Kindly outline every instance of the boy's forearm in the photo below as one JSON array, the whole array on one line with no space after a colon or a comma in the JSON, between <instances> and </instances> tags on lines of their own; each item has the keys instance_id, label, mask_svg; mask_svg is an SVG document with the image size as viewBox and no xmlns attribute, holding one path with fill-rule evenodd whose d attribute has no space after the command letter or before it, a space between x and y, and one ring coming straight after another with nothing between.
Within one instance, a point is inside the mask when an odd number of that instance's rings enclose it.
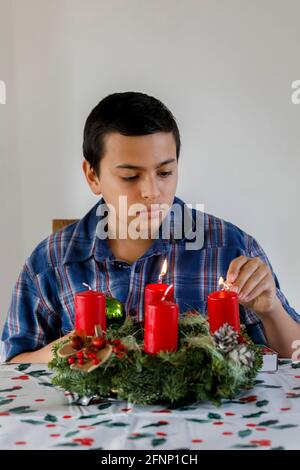
<instances>
[{"instance_id":1,"label":"boy's forearm","mask_svg":"<svg viewBox=\"0 0 300 470\"><path fill-rule=\"evenodd\" d=\"M11 363L47 363L51 360L52 356L51 348L48 345L36 351L22 353L12 358L7 362Z\"/></svg>"},{"instance_id":2,"label":"boy's forearm","mask_svg":"<svg viewBox=\"0 0 300 470\"><path fill-rule=\"evenodd\" d=\"M56 343L68 338L73 334L73 330L70 333L53 341L42 348L38 350L29 352L25 352L18 355L12 358L7 362L11 363L48 363L52 360L53 356L53 350L52 352L53 347Z\"/></svg>"},{"instance_id":3,"label":"boy's forearm","mask_svg":"<svg viewBox=\"0 0 300 470\"><path fill-rule=\"evenodd\" d=\"M279 299L274 309L262 318L263 324L268 342L271 348L278 352L280 357L290 358L294 350L292 347L292 343L296 340L300 340L300 324L299 324L293 320L283 307Z\"/></svg>"}]
</instances>

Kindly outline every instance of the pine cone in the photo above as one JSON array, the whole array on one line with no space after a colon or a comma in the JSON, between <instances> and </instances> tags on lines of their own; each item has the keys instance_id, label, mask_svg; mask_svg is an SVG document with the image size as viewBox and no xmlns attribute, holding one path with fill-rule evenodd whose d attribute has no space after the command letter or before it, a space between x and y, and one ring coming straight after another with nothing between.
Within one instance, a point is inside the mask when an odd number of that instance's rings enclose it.
<instances>
[{"instance_id":1,"label":"pine cone","mask_svg":"<svg viewBox=\"0 0 300 470\"><path fill-rule=\"evenodd\" d=\"M250 350L246 345L242 344L235 349L229 352L229 357L235 362L240 363L240 364L249 368L252 368L254 364L255 357L253 351Z\"/></svg>"},{"instance_id":2,"label":"pine cone","mask_svg":"<svg viewBox=\"0 0 300 470\"><path fill-rule=\"evenodd\" d=\"M226 323L216 331L213 336L215 341L217 345L223 352L227 353L235 349L238 344L238 336L237 332L228 324Z\"/></svg>"}]
</instances>

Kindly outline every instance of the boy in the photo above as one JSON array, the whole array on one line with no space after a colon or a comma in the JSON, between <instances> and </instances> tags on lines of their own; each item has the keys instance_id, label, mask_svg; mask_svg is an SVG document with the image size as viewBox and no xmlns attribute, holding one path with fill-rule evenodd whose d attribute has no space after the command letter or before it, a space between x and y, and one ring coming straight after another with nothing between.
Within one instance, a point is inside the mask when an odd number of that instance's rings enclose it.
<instances>
[{"instance_id":1,"label":"boy","mask_svg":"<svg viewBox=\"0 0 300 470\"><path fill-rule=\"evenodd\" d=\"M12 300L2 337L2 359L14 362L46 362L50 360L53 343L73 329L74 319L74 294L85 289L83 282L122 301L127 314L139 320L143 319L143 294L146 283L157 282L164 259L169 262L164 282L174 284L175 298L182 312L196 308L200 312L206 312L208 294L217 289L219 276L225 276L239 294L241 317L254 341L268 344L282 356L291 357L293 341L300 338L300 317L290 306L280 289L278 281L264 252L255 239L230 223L204 213L202 227L196 226L200 212L193 209L186 212L184 202L175 197L178 174L178 160L180 152L180 136L174 116L159 100L142 93L126 92L107 96L92 110L85 124L83 148L84 159L82 167L88 183L94 194L103 196L93 208L79 221L50 236L38 245L26 262L13 291ZM175 237L174 227L182 226L180 215L169 210L174 204L191 217L195 237L203 230L203 244L188 250L189 232ZM126 213L119 205L121 197L126 199L129 208L138 203L138 211ZM172 229L167 237L162 229L167 220ZM137 227L141 236L136 238Z\"/></svg>"}]
</instances>

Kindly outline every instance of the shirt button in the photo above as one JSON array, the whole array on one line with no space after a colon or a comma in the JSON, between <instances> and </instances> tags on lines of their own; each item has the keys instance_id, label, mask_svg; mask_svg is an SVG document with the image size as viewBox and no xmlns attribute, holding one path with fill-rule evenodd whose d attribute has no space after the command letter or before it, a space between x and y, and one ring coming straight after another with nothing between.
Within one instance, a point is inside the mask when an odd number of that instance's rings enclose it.
<instances>
[{"instance_id":1,"label":"shirt button","mask_svg":"<svg viewBox=\"0 0 300 470\"><path fill-rule=\"evenodd\" d=\"M141 268L138 264L135 268L135 272L138 273L139 273Z\"/></svg>"},{"instance_id":2,"label":"shirt button","mask_svg":"<svg viewBox=\"0 0 300 470\"><path fill-rule=\"evenodd\" d=\"M114 263L114 265L115 269L122 270L123 269L123 265L120 263Z\"/></svg>"}]
</instances>

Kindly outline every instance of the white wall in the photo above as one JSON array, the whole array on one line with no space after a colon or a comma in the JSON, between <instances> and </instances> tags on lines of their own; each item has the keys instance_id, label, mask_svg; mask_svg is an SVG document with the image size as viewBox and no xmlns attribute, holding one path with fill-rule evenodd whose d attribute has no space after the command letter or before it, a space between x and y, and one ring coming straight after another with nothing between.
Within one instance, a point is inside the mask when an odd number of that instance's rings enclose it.
<instances>
[{"instance_id":1,"label":"white wall","mask_svg":"<svg viewBox=\"0 0 300 470\"><path fill-rule=\"evenodd\" d=\"M96 202L81 174L82 127L91 108L108 93L129 90L143 91L158 97L168 105L177 117L181 129L183 145L180 167L181 171L178 195L193 203L203 202L207 211L231 221L255 236L268 253L290 303L300 312L300 292L298 288L298 267L300 259L298 248L298 198L300 105L291 104L291 82L300 77L299 28L300 2L296 0L226 0L188 0L177 2L170 0L1 0L0 52L0 79L7 78L9 98L15 105L15 112L7 105L0 107L0 117L9 131L1 131L1 179L5 178L5 184L1 184L1 232L5 232L6 242L1 244L1 282L0 311L3 319L8 306L8 296L23 261L41 239L49 235L51 218L80 217ZM24 244L18 239L20 230L24 235Z\"/></svg>"},{"instance_id":2,"label":"white wall","mask_svg":"<svg viewBox=\"0 0 300 470\"><path fill-rule=\"evenodd\" d=\"M0 79L6 83L7 99L6 105L0 103L0 229L0 331L1 323L5 316L10 300L12 286L16 279L25 254L23 239L23 229L21 221L22 210L21 205L21 196L22 192L21 185L19 156L17 152L16 141L15 85L14 68L14 60L11 0L0 0Z\"/></svg>"}]
</instances>

